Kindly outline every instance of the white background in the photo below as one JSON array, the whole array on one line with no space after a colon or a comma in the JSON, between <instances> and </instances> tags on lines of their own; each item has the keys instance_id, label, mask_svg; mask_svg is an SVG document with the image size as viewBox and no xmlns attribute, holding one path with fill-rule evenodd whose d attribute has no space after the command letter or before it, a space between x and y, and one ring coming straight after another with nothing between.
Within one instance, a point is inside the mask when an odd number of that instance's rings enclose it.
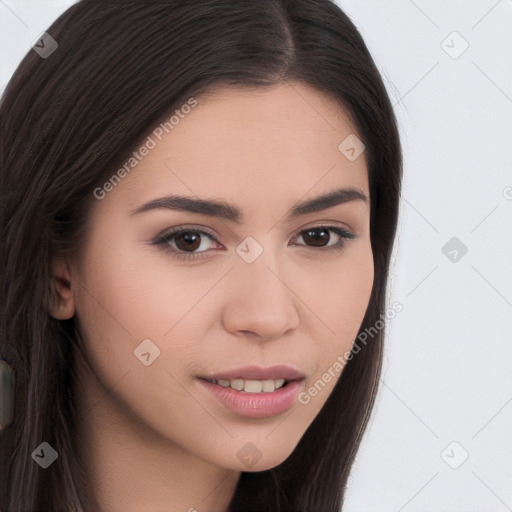
<instances>
[{"instance_id":1,"label":"white background","mask_svg":"<svg viewBox=\"0 0 512 512\"><path fill-rule=\"evenodd\" d=\"M403 309L388 325L383 377L374 413L351 476L344 512L432 511L469 512L503 512L512 510L512 139L512 0L338 0L338 4L350 17L361 32L383 76L399 120L405 159L405 171L398 242L395 251L389 300L401 302ZM39 35L73 2L62 0L0 0L0 90L5 86L17 65ZM458 247L446 249L453 262L441 250L453 236L468 249L464 256Z\"/></svg>"}]
</instances>

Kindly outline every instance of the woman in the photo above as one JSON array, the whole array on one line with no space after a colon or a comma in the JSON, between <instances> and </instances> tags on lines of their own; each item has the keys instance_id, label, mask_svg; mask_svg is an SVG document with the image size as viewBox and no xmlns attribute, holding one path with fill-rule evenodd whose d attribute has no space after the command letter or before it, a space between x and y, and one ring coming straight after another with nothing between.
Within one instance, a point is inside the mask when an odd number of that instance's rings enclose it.
<instances>
[{"instance_id":1,"label":"woman","mask_svg":"<svg viewBox=\"0 0 512 512\"><path fill-rule=\"evenodd\" d=\"M330 0L103 2L81 0L59 18L23 60L6 89L1 102L2 285L3 303L0 357L16 376L4 379L4 417L13 419L2 431L2 508L11 512L39 510L339 511L349 472L373 406L381 365L387 276L398 216L402 158L396 121L383 82L358 31L345 14ZM361 345L357 340L365 332L377 333Z\"/></svg>"}]
</instances>

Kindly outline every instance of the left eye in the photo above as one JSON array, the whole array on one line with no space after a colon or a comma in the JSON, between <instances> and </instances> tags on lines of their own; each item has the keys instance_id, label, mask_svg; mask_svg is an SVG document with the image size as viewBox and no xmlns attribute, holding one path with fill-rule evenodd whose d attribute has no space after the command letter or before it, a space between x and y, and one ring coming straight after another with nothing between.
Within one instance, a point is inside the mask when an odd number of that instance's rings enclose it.
<instances>
[{"instance_id":1,"label":"left eye","mask_svg":"<svg viewBox=\"0 0 512 512\"><path fill-rule=\"evenodd\" d=\"M160 235L150 242L153 245L164 246L164 249L168 251L176 258L189 259L202 257L201 255L208 251L204 250L194 252L202 247L201 235L205 235L210 241L216 241L215 237L210 233L200 229L192 228L188 229L179 228L170 232ZM334 226L319 226L301 230L295 238L296 239L302 238L306 244L312 244L305 246L325 250L341 250L345 245L345 241L356 238L354 234L344 229ZM339 237L338 241L329 245L331 241L331 236L328 232L333 232ZM292 246L303 245L292 242Z\"/></svg>"},{"instance_id":2,"label":"left eye","mask_svg":"<svg viewBox=\"0 0 512 512\"><path fill-rule=\"evenodd\" d=\"M312 244L313 247L319 247L327 249L343 248L345 245L345 240L356 238L354 234L346 230L332 226L319 226L300 231L299 235L304 241L309 240ZM330 245L323 245L324 241L330 242L331 238L328 231L333 231L341 239L337 242Z\"/></svg>"}]
</instances>

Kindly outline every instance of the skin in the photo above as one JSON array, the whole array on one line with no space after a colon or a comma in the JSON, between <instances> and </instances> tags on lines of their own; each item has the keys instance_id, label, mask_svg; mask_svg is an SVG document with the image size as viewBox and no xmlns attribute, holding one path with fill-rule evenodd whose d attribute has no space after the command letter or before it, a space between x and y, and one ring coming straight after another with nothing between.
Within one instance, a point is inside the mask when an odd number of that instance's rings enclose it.
<instances>
[{"instance_id":1,"label":"skin","mask_svg":"<svg viewBox=\"0 0 512 512\"><path fill-rule=\"evenodd\" d=\"M226 511L241 471L261 471L280 465L291 453L328 398L339 373L307 405L296 402L289 411L269 418L243 418L229 411L196 378L252 363L265 367L288 362L306 375L300 391L308 390L354 342L369 301L374 275L369 226L370 205L358 199L284 222L285 216L295 203L343 187L354 187L369 197L365 154L350 162L337 148L348 135L357 133L336 101L308 86L294 82L260 90L223 88L197 99L198 104L121 182L93 205L83 252L77 260L55 259L53 273L60 303L50 313L58 319L77 317L85 346L85 359L78 364L77 408L79 449L97 499L104 511ZM239 205L245 217L243 225L200 214L161 209L130 216L130 210L158 197L172 194L222 200ZM198 260L177 260L162 246L147 244L161 233L183 225L213 232L215 241L202 234ZM357 235L340 250L326 251L300 236L307 227L338 226ZM265 249L255 261L248 265L234 250L249 235ZM134 356L133 350L148 337L162 353L147 367ZM262 458L249 469L236 453L249 441L258 448ZM332 245L341 238L331 230L323 245Z\"/></svg>"}]
</instances>

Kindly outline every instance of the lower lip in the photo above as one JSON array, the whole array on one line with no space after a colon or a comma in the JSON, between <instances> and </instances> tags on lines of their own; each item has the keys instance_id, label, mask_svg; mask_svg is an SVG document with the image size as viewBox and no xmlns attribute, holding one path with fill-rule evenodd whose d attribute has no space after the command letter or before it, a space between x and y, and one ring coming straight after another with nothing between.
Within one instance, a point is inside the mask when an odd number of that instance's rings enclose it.
<instances>
[{"instance_id":1,"label":"lower lip","mask_svg":"<svg viewBox=\"0 0 512 512\"><path fill-rule=\"evenodd\" d=\"M238 391L228 387L223 387L205 380L199 379L203 386L215 395L218 400L231 411L239 416L251 418L262 418L274 416L289 410L296 400L300 386L300 381L293 381L289 382L284 386L273 392L250 393L242 391Z\"/></svg>"}]
</instances>

